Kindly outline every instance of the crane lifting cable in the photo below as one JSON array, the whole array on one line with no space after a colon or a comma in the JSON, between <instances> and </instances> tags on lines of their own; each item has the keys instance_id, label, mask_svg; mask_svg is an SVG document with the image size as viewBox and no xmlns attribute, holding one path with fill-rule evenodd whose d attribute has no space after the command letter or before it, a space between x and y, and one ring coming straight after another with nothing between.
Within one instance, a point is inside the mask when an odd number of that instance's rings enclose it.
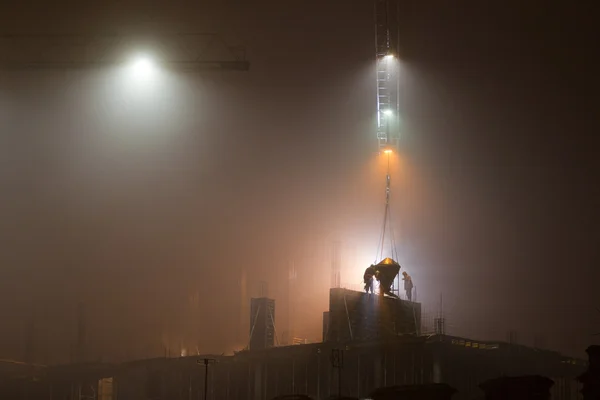
<instances>
[{"instance_id":1,"label":"crane lifting cable","mask_svg":"<svg viewBox=\"0 0 600 400\"><path fill-rule=\"evenodd\" d=\"M390 205L391 185L390 158L394 149L399 148L400 136L400 125L399 121L400 107L399 99L400 85L399 75L400 37L399 23L400 5L398 0L374 0L375 10L375 25L376 89L377 126L376 133L379 151L387 156L386 190L384 216L375 259L374 263L366 270L364 276L365 288L366 292L373 291L373 278L378 279L380 288L380 295L387 294L399 298L399 281L398 274L401 266L397 263L398 255L392 223ZM384 258L384 252L389 241L390 258Z\"/></svg>"},{"instance_id":2,"label":"crane lifting cable","mask_svg":"<svg viewBox=\"0 0 600 400\"><path fill-rule=\"evenodd\" d=\"M380 238L377 249L375 263L379 260L384 259L383 255L386 244L386 233L389 237L390 253L391 257L397 259L398 255L396 245L392 222L390 206L391 185L390 156L392 152L390 149L386 149L384 153L387 157L387 167L386 182L385 201L384 216Z\"/></svg>"},{"instance_id":3,"label":"crane lifting cable","mask_svg":"<svg viewBox=\"0 0 600 400\"><path fill-rule=\"evenodd\" d=\"M375 278L379 283L379 295L388 295L394 297L400 297L394 292L398 292L399 285L394 284L401 267L396 260L398 256L392 222L390 206L391 184L390 162L391 150L387 149L384 153L387 157L387 165L386 184L384 216L380 238L377 249L376 258L373 264L365 270L364 278L366 291L373 291L372 284ZM387 237L389 240L391 258L384 258L383 256Z\"/></svg>"}]
</instances>

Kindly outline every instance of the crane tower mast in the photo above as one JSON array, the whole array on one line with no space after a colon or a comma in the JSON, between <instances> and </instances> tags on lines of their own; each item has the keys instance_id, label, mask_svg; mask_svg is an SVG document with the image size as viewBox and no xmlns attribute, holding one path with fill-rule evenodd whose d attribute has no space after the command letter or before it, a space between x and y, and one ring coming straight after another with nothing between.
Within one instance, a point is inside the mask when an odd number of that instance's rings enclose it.
<instances>
[{"instance_id":1,"label":"crane tower mast","mask_svg":"<svg viewBox=\"0 0 600 400\"><path fill-rule=\"evenodd\" d=\"M400 129L399 122L399 75L398 67L399 45L399 0L375 0L375 27L376 49L377 103L377 138L379 150L397 148L399 144Z\"/></svg>"}]
</instances>

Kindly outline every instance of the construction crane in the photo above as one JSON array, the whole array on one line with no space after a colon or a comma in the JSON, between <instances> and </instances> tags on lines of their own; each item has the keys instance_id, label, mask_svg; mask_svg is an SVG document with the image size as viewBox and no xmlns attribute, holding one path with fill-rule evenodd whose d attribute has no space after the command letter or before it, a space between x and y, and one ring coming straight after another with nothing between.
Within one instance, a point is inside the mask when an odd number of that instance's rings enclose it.
<instances>
[{"instance_id":1,"label":"construction crane","mask_svg":"<svg viewBox=\"0 0 600 400\"><path fill-rule=\"evenodd\" d=\"M399 48L399 0L375 0L375 36L376 40L377 118L377 139L380 151L390 150L398 148L400 135L399 116L400 109L399 102L399 70L398 66Z\"/></svg>"},{"instance_id":2,"label":"construction crane","mask_svg":"<svg viewBox=\"0 0 600 400\"><path fill-rule=\"evenodd\" d=\"M385 291L390 295L399 297L400 280L398 274L400 267L397 262L398 257L392 224L390 205L391 181L390 158L393 152L399 148L400 132L399 117L400 113L399 96L399 65L398 61L399 53L399 0L375 0L375 28L376 50L376 73L377 139L379 151L387 157L387 166L384 219L376 257L373 268L387 260L387 264L392 264L398 268L386 285ZM391 258L383 259L386 237L390 243ZM370 276L367 269L364 276ZM383 293L381 287L379 293Z\"/></svg>"},{"instance_id":3,"label":"construction crane","mask_svg":"<svg viewBox=\"0 0 600 400\"><path fill-rule=\"evenodd\" d=\"M0 69L7 70L42 69L71 69L108 67L122 64L139 52L150 53L164 68L181 70L248 71L250 64L246 59L245 48L241 46L230 46L216 33L176 33L174 34L162 34L152 39L132 35L114 34L63 34L59 35L41 34L30 35L0 34Z\"/></svg>"}]
</instances>

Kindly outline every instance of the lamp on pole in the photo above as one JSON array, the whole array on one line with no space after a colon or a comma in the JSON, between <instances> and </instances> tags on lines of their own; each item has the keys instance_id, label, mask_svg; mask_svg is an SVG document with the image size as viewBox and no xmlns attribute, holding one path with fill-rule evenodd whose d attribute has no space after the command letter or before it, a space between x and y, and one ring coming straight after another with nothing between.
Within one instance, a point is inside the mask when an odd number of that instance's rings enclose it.
<instances>
[{"instance_id":1,"label":"lamp on pole","mask_svg":"<svg viewBox=\"0 0 600 400\"><path fill-rule=\"evenodd\" d=\"M208 375L208 368L209 364L216 363L216 359L206 358L204 358L197 361L198 364L204 364L205 368L204 390L204 400L207 400L207 393L208 385L207 387Z\"/></svg>"}]
</instances>

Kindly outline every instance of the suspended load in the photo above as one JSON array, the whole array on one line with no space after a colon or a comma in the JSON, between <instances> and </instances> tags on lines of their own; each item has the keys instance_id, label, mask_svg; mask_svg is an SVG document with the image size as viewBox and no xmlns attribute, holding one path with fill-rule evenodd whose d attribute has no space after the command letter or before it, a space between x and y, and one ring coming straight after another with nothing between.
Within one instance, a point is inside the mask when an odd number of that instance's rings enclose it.
<instances>
[{"instance_id":1,"label":"suspended load","mask_svg":"<svg viewBox=\"0 0 600 400\"><path fill-rule=\"evenodd\" d=\"M373 278L379 282L379 293L382 297L385 294L392 297L398 297L392 291L393 282L398 275L401 267L396 261L390 258L386 258L379 263L371 266L366 269L364 275L365 289L366 291Z\"/></svg>"}]
</instances>

